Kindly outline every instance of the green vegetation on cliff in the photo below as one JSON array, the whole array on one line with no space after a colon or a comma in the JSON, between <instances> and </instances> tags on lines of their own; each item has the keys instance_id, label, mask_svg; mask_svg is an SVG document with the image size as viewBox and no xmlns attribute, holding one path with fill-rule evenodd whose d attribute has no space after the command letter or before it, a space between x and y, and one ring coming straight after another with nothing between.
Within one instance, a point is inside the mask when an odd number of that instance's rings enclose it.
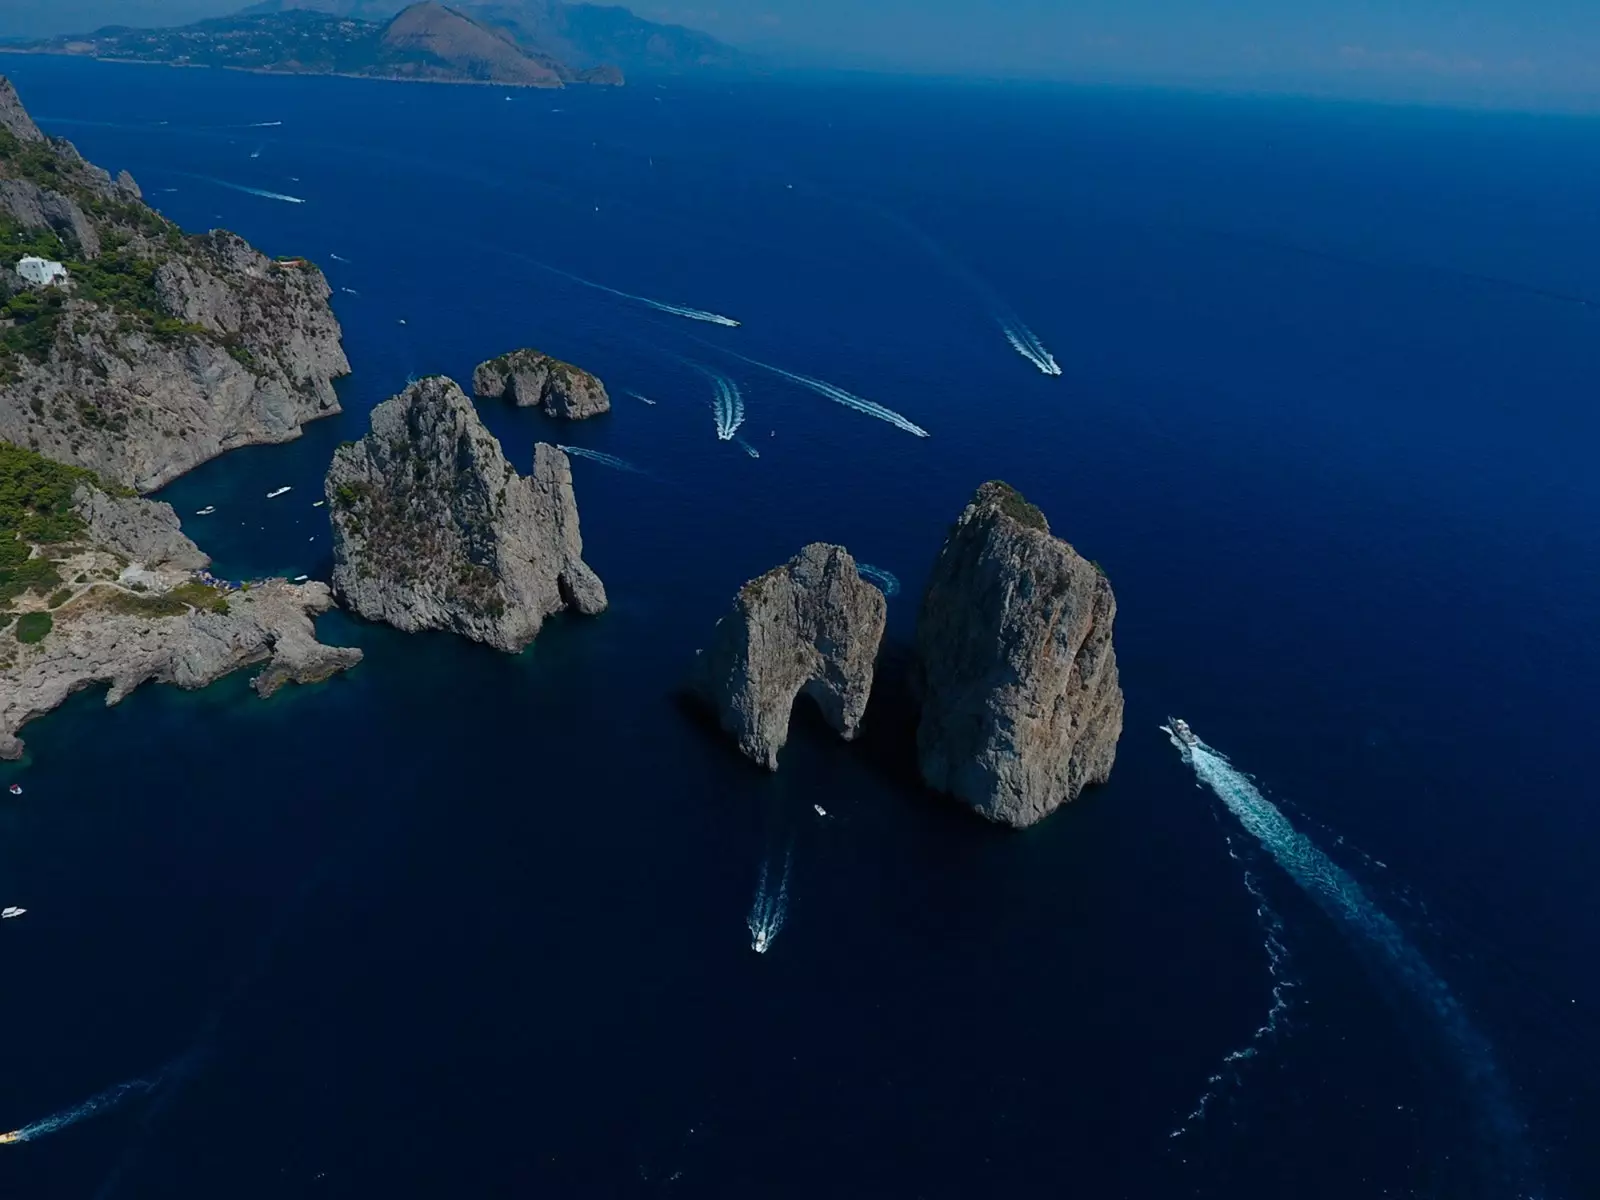
<instances>
[{"instance_id":1,"label":"green vegetation on cliff","mask_svg":"<svg viewBox=\"0 0 1600 1200\"><path fill-rule=\"evenodd\" d=\"M19 642L26 644L32 644L43 640L53 629L53 616L48 612L36 612L24 613L16 623L16 636Z\"/></svg>"},{"instance_id":2,"label":"green vegetation on cliff","mask_svg":"<svg viewBox=\"0 0 1600 1200\"><path fill-rule=\"evenodd\" d=\"M73 492L83 483L99 484L93 472L51 461L30 450L0 442L0 603L7 603L30 589L43 594L62 585L58 562L45 551L48 546L71 541L85 531L85 523L72 509ZM40 547L37 557L32 553L35 546Z\"/></svg>"}]
</instances>

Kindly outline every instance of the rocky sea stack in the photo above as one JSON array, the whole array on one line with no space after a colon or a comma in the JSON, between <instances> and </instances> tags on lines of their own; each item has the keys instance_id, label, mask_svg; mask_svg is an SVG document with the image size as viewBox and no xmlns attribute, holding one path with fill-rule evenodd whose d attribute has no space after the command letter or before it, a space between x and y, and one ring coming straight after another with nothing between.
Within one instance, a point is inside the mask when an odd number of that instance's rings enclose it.
<instances>
[{"instance_id":1,"label":"rocky sea stack","mask_svg":"<svg viewBox=\"0 0 1600 1200\"><path fill-rule=\"evenodd\" d=\"M793 705L801 693L815 700L828 724L848 740L854 738L867 705L886 617L885 595L860 577L850 554L843 547L814 543L789 562L745 584L736 597L733 612L719 621L710 646L698 657L691 686L716 709L723 729L733 736L746 756L776 771L779 752L786 742Z\"/></svg>"},{"instance_id":2,"label":"rocky sea stack","mask_svg":"<svg viewBox=\"0 0 1600 1200\"><path fill-rule=\"evenodd\" d=\"M928 785L962 799L990 820L1018 827L1031 825L1109 776L1122 726L1123 700L1111 635L1117 606L1109 583L1098 567L1051 533L1043 513L1005 483L991 482L980 487L942 548L923 600L917 629L914 680L922 707L917 739L920 769Z\"/></svg>"},{"instance_id":3,"label":"rocky sea stack","mask_svg":"<svg viewBox=\"0 0 1600 1200\"><path fill-rule=\"evenodd\" d=\"M18 447L0 446L0 596L7 608L0 616L0 758L18 759L24 747L16 732L28 721L55 708L73 694L96 684L108 684L107 704L114 704L150 679L196 689L245 666L268 663L252 684L260 696L270 695L286 682L314 683L361 661L360 649L325 646L316 640L312 617L333 606L329 587L319 582L258 581L245 590L224 590L196 573L210 561L183 533L171 506L107 491L85 470L51 462Z\"/></svg>"},{"instance_id":4,"label":"rocky sea stack","mask_svg":"<svg viewBox=\"0 0 1600 1200\"><path fill-rule=\"evenodd\" d=\"M90 468L106 479L147 492L233 447L295 439L304 422L339 411L332 380L349 372L325 278L315 266L301 260L272 261L231 233L186 234L147 206L131 176L115 177L85 161L69 142L41 135L6 80L0 78L0 239L8 255L0 264L0 439L37 450L50 458ZM52 275L31 277L19 267L24 256L44 260Z\"/></svg>"},{"instance_id":5,"label":"rocky sea stack","mask_svg":"<svg viewBox=\"0 0 1600 1200\"><path fill-rule=\"evenodd\" d=\"M460 388L448 378L428 377L374 409L368 435L338 448L326 478L325 493L333 523L335 591L355 613L406 631L449 630L506 651L520 651L536 637L546 617L569 607L587 615L602 612L608 605L603 584L584 561L569 460L562 451L545 443L536 446L531 477L519 476Z\"/></svg>"},{"instance_id":6,"label":"rocky sea stack","mask_svg":"<svg viewBox=\"0 0 1600 1200\"><path fill-rule=\"evenodd\" d=\"M577 420L608 412L611 406L607 392L599 379L586 371L533 349L523 348L482 363L474 371L473 390L477 398L496 399L505 397L519 407L540 407L547 416Z\"/></svg>"}]
</instances>

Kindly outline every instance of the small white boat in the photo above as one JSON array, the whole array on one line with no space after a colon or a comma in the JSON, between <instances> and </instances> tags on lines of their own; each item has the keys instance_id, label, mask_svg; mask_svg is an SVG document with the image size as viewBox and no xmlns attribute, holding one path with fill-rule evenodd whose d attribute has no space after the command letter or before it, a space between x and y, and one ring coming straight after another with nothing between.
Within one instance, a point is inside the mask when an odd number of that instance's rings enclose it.
<instances>
[{"instance_id":1,"label":"small white boat","mask_svg":"<svg viewBox=\"0 0 1600 1200\"><path fill-rule=\"evenodd\" d=\"M813 807L817 814L822 817L826 817L828 815L825 809L819 804L814 804Z\"/></svg>"},{"instance_id":2,"label":"small white boat","mask_svg":"<svg viewBox=\"0 0 1600 1200\"><path fill-rule=\"evenodd\" d=\"M27 911L26 908L18 906L9 906L0 911L0 919L10 919L19 917Z\"/></svg>"},{"instance_id":3,"label":"small white boat","mask_svg":"<svg viewBox=\"0 0 1600 1200\"><path fill-rule=\"evenodd\" d=\"M312 507L320 507L324 506L325 502L324 500L319 500L313 503Z\"/></svg>"},{"instance_id":4,"label":"small white boat","mask_svg":"<svg viewBox=\"0 0 1600 1200\"><path fill-rule=\"evenodd\" d=\"M292 490L291 486L287 485L266 493L268 498L275 498L284 494Z\"/></svg>"},{"instance_id":5,"label":"small white boat","mask_svg":"<svg viewBox=\"0 0 1600 1200\"><path fill-rule=\"evenodd\" d=\"M13 795L21 795L23 790L20 784L13 783L8 790Z\"/></svg>"},{"instance_id":6,"label":"small white boat","mask_svg":"<svg viewBox=\"0 0 1600 1200\"><path fill-rule=\"evenodd\" d=\"M200 516L210 515L216 511L215 506L209 505L197 511L195 515Z\"/></svg>"},{"instance_id":7,"label":"small white boat","mask_svg":"<svg viewBox=\"0 0 1600 1200\"><path fill-rule=\"evenodd\" d=\"M1184 720L1169 717L1169 725L1161 727L1186 746L1191 747L1197 746L1199 739Z\"/></svg>"},{"instance_id":8,"label":"small white boat","mask_svg":"<svg viewBox=\"0 0 1600 1200\"><path fill-rule=\"evenodd\" d=\"M302 574L294 577L293 582L299 583L307 581L310 577L306 574Z\"/></svg>"},{"instance_id":9,"label":"small white boat","mask_svg":"<svg viewBox=\"0 0 1600 1200\"><path fill-rule=\"evenodd\" d=\"M759 930L755 935L752 947L757 954L764 954L768 948L768 933L764 930Z\"/></svg>"}]
</instances>

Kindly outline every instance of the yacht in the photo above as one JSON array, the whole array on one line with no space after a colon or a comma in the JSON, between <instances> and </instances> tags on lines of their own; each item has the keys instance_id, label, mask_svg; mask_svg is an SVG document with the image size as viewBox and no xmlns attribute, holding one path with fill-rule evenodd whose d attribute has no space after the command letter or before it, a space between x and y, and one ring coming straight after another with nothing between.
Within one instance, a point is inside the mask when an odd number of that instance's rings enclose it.
<instances>
[{"instance_id":1,"label":"yacht","mask_svg":"<svg viewBox=\"0 0 1600 1200\"><path fill-rule=\"evenodd\" d=\"M817 814L822 817L826 817L828 815L825 809L819 804L814 804L813 807Z\"/></svg>"},{"instance_id":2,"label":"yacht","mask_svg":"<svg viewBox=\"0 0 1600 1200\"><path fill-rule=\"evenodd\" d=\"M195 512L197 516L211 515L216 511L214 505L209 505Z\"/></svg>"},{"instance_id":3,"label":"yacht","mask_svg":"<svg viewBox=\"0 0 1600 1200\"><path fill-rule=\"evenodd\" d=\"M8 789L12 795L22 795L23 790L20 784L14 783Z\"/></svg>"},{"instance_id":4,"label":"yacht","mask_svg":"<svg viewBox=\"0 0 1600 1200\"><path fill-rule=\"evenodd\" d=\"M0 919L9 919L19 917L27 911L25 908L17 906L9 906L0 911Z\"/></svg>"},{"instance_id":5,"label":"yacht","mask_svg":"<svg viewBox=\"0 0 1600 1200\"><path fill-rule=\"evenodd\" d=\"M1166 730L1186 746L1192 747L1197 745L1199 740L1186 722L1181 719L1169 718L1170 724Z\"/></svg>"},{"instance_id":6,"label":"yacht","mask_svg":"<svg viewBox=\"0 0 1600 1200\"><path fill-rule=\"evenodd\" d=\"M291 487L287 485L266 493L268 498L275 498L290 491Z\"/></svg>"}]
</instances>

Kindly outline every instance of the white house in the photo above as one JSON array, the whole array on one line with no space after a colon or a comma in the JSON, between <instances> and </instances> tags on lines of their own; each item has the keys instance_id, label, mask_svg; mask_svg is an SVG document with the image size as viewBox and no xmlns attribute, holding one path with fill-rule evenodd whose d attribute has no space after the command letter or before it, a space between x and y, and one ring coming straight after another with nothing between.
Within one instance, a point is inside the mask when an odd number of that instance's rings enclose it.
<instances>
[{"instance_id":1,"label":"white house","mask_svg":"<svg viewBox=\"0 0 1600 1200\"><path fill-rule=\"evenodd\" d=\"M17 264L16 271L23 280L35 286L47 286L65 282L68 278L68 272L62 263L45 259L35 256L25 256Z\"/></svg>"}]
</instances>

